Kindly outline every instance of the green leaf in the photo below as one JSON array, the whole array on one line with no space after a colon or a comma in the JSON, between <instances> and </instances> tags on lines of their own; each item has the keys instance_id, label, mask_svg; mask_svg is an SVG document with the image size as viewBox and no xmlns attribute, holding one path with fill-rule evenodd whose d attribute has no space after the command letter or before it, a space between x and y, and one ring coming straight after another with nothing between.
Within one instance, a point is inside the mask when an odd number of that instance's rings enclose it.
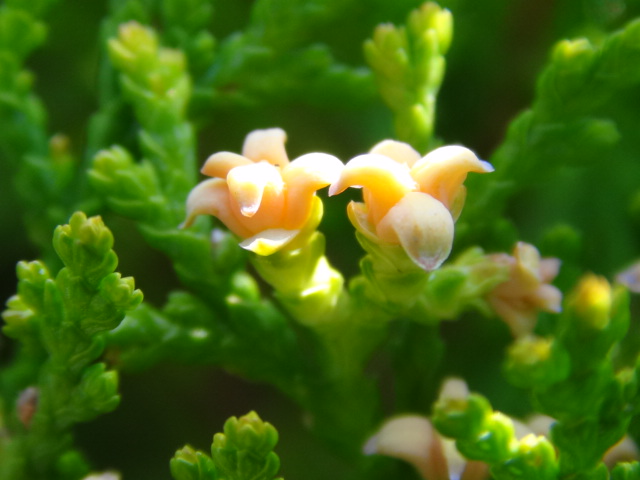
<instances>
[{"instance_id":1,"label":"green leaf","mask_svg":"<svg viewBox=\"0 0 640 480\"><path fill-rule=\"evenodd\" d=\"M46 37L46 26L41 22L36 20L25 10L21 10L5 6L0 9L0 49L10 49L12 53L20 59L24 58L33 50L42 44Z\"/></svg>"},{"instance_id":2,"label":"green leaf","mask_svg":"<svg viewBox=\"0 0 640 480\"><path fill-rule=\"evenodd\" d=\"M225 422L224 433L216 434L211 448L212 458L222 478L230 480L272 480L279 470L280 462L278 457L273 450L278 440L278 434L274 427L267 422L263 422L255 412L251 412L240 418L232 417Z\"/></svg>"},{"instance_id":3,"label":"green leaf","mask_svg":"<svg viewBox=\"0 0 640 480\"><path fill-rule=\"evenodd\" d=\"M396 134L399 140L407 142L423 153L430 147L434 129L436 98L444 75L445 65L444 55L450 46L452 35L452 17L449 11L440 7L435 3L429 2L412 11L408 18L406 27L398 27L388 24L377 26L372 39L366 41L364 45L365 56L375 75L382 98L395 114Z\"/></svg>"},{"instance_id":4,"label":"green leaf","mask_svg":"<svg viewBox=\"0 0 640 480\"><path fill-rule=\"evenodd\" d=\"M171 474L175 480L215 480L219 478L212 460L205 452L197 451L188 445L176 452L170 463Z\"/></svg>"},{"instance_id":5,"label":"green leaf","mask_svg":"<svg viewBox=\"0 0 640 480\"><path fill-rule=\"evenodd\" d=\"M636 480L640 479L640 463L633 461L635 462L627 462L619 463L612 469L611 474L611 480Z\"/></svg>"}]
</instances>

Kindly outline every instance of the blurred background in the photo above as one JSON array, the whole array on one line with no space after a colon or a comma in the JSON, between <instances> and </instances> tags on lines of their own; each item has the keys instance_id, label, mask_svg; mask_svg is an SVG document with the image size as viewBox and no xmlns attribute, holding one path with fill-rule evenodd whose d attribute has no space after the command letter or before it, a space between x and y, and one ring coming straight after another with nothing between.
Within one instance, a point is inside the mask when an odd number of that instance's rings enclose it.
<instances>
[{"instance_id":1,"label":"blurred background","mask_svg":"<svg viewBox=\"0 0 640 480\"><path fill-rule=\"evenodd\" d=\"M454 15L454 40L447 58L447 71L438 102L436 134L447 144L462 144L474 150L482 158L488 159L504 137L508 123L531 104L537 77L557 40L585 36L595 42L640 14L640 0L452 0L439 2ZM306 433L302 411L269 387L253 384L214 368L160 364L149 371L124 373L121 378L122 404L116 411L77 429L78 441L98 469L120 469L125 479L169 479L168 460L186 442L205 451L227 417L255 410L278 428L281 439L277 451L283 461L282 475L290 479L321 480L330 472L336 478L350 475L346 463ZM610 277L640 252L640 179L638 110L640 90L623 92L606 108L614 113L623 139L610 157L598 169L567 169L550 181L519 193L509 205L508 214L517 226L522 240L539 243L548 229L568 221L582 236L581 264L587 269ZM287 131L290 158L312 151L330 152L345 161L393 134L392 117L363 72L362 89L331 92L305 99L304 89L261 96L258 88L243 102L220 102L206 110L193 106L195 121L200 123L199 163L216 150L239 151L245 134L253 129L278 126ZM63 0L48 14L49 40L27 62L35 76L36 90L48 109L50 132L69 136L73 153L83 157L88 120L97 107L97 83L99 64L105 53L97 38L101 23L110 10L107 0ZM467 377L472 388L479 385L497 408L519 416L527 413L527 400L499 377L502 349L510 339L504 325L475 316L442 326L447 341L446 371ZM338 63L353 69L366 69L361 46L380 22L404 23L407 13L422 3L414 0L365 0L351 2L341 17L308 33L305 44L325 44ZM178 285L168 261L142 241L131 223L106 212L105 221L113 231L122 274L134 276L147 301L162 306L169 291ZM22 220L23 209L15 191L10 162L0 159L1 297L5 299L15 293L15 265L18 260L38 258L39 252L28 239ZM344 211L349 195L325 203L326 214L320 229L327 235L329 259L348 277L356 272L361 254ZM250 24L256 2L249 0L214 0L214 14L210 29L219 44ZM7 362L11 354L11 346L0 336L0 361ZM385 359L375 358L376 375L385 380ZM323 469L309 469L309 465L323 465ZM244 72L259 77L263 72Z\"/></svg>"}]
</instances>

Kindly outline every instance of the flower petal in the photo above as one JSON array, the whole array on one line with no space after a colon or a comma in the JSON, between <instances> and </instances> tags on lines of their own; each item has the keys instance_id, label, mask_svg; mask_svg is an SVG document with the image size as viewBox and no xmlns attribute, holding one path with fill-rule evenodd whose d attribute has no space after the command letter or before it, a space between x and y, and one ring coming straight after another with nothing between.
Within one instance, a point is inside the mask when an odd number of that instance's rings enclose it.
<instances>
[{"instance_id":1,"label":"flower petal","mask_svg":"<svg viewBox=\"0 0 640 480\"><path fill-rule=\"evenodd\" d=\"M380 242L376 232L372 229L372 225L369 221L368 216L368 209L364 203L352 201L347 205L347 214L352 224L357 230L371 241L375 243Z\"/></svg>"},{"instance_id":2,"label":"flower petal","mask_svg":"<svg viewBox=\"0 0 640 480\"><path fill-rule=\"evenodd\" d=\"M636 293L640 293L640 262L636 262L621 272L616 275L616 281L627 287L630 291Z\"/></svg>"},{"instance_id":3,"label":"flower petal","mask_svg":"<svg viewBox=\"0 0 640 480\"><path fill-rule=\"evenodd\" d=\"M414 165L421 157L419 153L408 144L406 143L393 140L385 140L375 145L370 151L370 153L384 155L394 160L399 163L404 164L410 167Z\"/></svg>"},{"instance_id":4,"label":"flower petal","mask_svg":"<svg viewBox=\"0 0 640 480\"><path fill-rule=\"evenodd\" d=\"M266 161L275 166L283 167L289 163L289 160L284 145L287 139L286 134L283 129L277 128L270 128L272 129L256 130L247 135L244 142L242 152L243 156L248 158L255 162Z\"/></svg>"},{"instance_id":5,"label":"flower petal","mask_svg":"<svg viewBox=\"0 0 640 480\"><path fill-rule=\"evenodd\" d=\"M557 287L547 284L543 284L535 291L535 296L532 300L532 302L541 309L547 312L554 313L560 313L562 310L562 292Z\"/></svg>"},{"instance_id":6,"label":"flower petal","mask_svg":"<svg viewBox=\"0 0 640 480\"><path fill-rule=\"evenodd\" d=\"M365 154L354 158L347 163L343 170L339 180L331 185L329 192L330 196L339 193L352 186L360 186L365 188L365 202L368 207L371 220L375 224L407 193L416 189L417 185L409 173L408 167L395 161L389 157L377 154Z\"/></svg>"},{"instance_id":7,"label":"flower petal","mask_svg":"<svg viewBox=\"0 0 640 480\"><path fill-rule=\"evenodd\" d=\"M395 205L377 225L377 233L380 239L392 243L400 243L408 255L418 266L428 271L436 269L446 260L452 249L454 230L454 222L450 213L442 203L430 195L419 192L411 192Z\"/></svg>"},{"instance_id":8,"label":"flower petal","mask_svg":"<svg viewBox=\"0 0 640 480\"><path fill-rule=\"evenodd\" d=\"M516 261L515 268L515 273L521 285L521 288L534 289L538 287L542 281L540 271L540 264L541 260L540 255L536 247L530 244L523 242L517 242L514 251L514 257Z\"/></svg>"},{"instance_id":9,"label":"flower petal","mask_svg":"<svg viewBox=\"0 0 640 480\"><path fill-rule=\"evenodd\" d=\"M240 246L245 249L253 252L259 255L266 256L270 255L280 250L292 241L298 234L301 230L272 229L268 229L246 239L240 243Z\"/></svg>"},{"instance_id":10,"label":"flower petal","mask_svg":"<svg viewBox=\"0 0 640 480\"><path fill-rule=\"evenodd\" d=\"M206 214L214 216L220 219L232 232L241 237L247 237L253 234L237 220L231 209L228 186L224 180L215 178L206 180L197 185L190 193L187 199L186 206L187 217L181 226L183 228L190 226L193 222L196 216Z\"/></svg>"},{"instance_id":11,"label":"flower petal","mask_svg":"<svg viewBox=\"0 0 640 480\"><path fill-rule=\"evenodd\" d=\"M543 282L548 283L552 281L558 275L561 264L561 260L557 258L542 258L540 262L540 276Z\"/></svg>"},{"instance_id":12,"label":"flower petal","mask_svg":"<svg viewBox=\"0 0 640 480\"><path fill-rule=\"evenodd\" d=\"M200 172L210 177L226 179L230 169L240 166L253 164L253 162L244 156L229 152L224 151L213 154L206 160Z\"/></svg>"},{"instance_id":13,"label":"flower petal","mask_svg":"<svg viewBox=\"0 0 640 480\"><path fill-rule=\"evenodd\" d=\"M478 159L472 151L466 148L458 146L445 146L431 152L414 164L411 170L412 177L418 182L420 190L433 196L450 208L452 207L461 187L469 172L487 173L493 171L493 167L488 162Z\"/></svg>"},{"instance_id":14,"label":"flower petal","mask_svg":"<svg viewBox=\"0 0 640 480\"><path fill-rule=\"evenodd\" d=\"M340 160L331 155L320 153L309 153L294 160L282 170L282 177L286 185L287 193L287 198L285 224L286 228L299 228L310 215L312 201L317 190L337 181L344 166Z\"/></svg>"},{"instance_id":15,"label":"flower petal","mask_svg":"<svg viewBox=\"0 0 640 480\"><path fill-rule=\"evenodd\" d=\"M277 168L266 162L261 162L237 167L232 169L227 176L227 182L231 195L238 205L242 215L246 217L251 217L255 215L260 207L264 196L267 190L278 195L282 192L284 185L281 175Z\"/></svg>"},{"instance_id":16,"label":"flower petal","mask_svg":"<svg viewBox=\"0 0 640 480\"><path fill-rule=\"evenodd\" d=\"M380 454L406 461L414 466L425 480L450 480L447 461L444 455L441 439L427 418L416 415L406 415L388 419L376 434L368 440L364 448L364 453L368 455L375 454Z\"/></svg>"}]
</instances>

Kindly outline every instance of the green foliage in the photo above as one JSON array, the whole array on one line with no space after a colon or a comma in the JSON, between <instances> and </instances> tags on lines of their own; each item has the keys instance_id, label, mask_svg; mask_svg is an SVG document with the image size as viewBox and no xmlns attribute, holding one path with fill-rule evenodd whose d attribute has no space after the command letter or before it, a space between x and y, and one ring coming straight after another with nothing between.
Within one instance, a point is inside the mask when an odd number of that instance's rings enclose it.
<instances>
[{"instance_id":1,"label":"green foliage","mask_svg":"<svg viewBox=\"0 0 640 480\"><path fill-rule=\"evenodd\" d=\"M376 479L416 477L389 459L362 459L361 448L384 417L409 411L428 415L441 434L453 438L460 455L489 464L494 479L640 479L638 462L605 465L608 451L622 438L638 440L639 379L637 303L626 288L584 273L594 269L610 276L640 258L637 115L640 75L640 9L635 0L583 0L580 5L460 0L420 5L418 1L258 0L251 2L120 0L78 3L49 0L6 0L0 4L0 138L3 238L9 246L33 244L41 260L17 263L17 293L7 300L2 333L10 342L0 358L0 480L88 480L94 467L115 466L133 478L160 478L167 471L160 461L134 469L125 459L99 456L105 449L125 456L100 422L88 436L77 426L114 410L120 403L119 376L132 383L177 365L222 369L287 400L269 405L256 394L247 399L265 408L301 409L305 426L332 451L292 439L281 448L292 476ZM424 154L445 141L470 143L497 171L470 179L451 199L446 174L429 195L451 212L467 201L455 228L456 250L440 268L426 272L394 241L375 242L360 231L352 239L339 200L319 196L301 234L285 248L269 255L246 253L221 219L185 222L185 202L197 182L202 158L225 149L244 153L240 140L248 131L280 124L290 132L292 153L329 149L346 161L386 137L396 137ZM214 438L210 454L185 445L170 462L175 480L272 480L279 472L276 430L253 413L229 419ZM559 257L563 263L559 276L504 254L522 237L539 245L543 256ZM445 396L432 407L438 381L451 374L464 377L483 395ZM543 412L555 421L547 436L521 435L510 417ZM237 388L224 378L211 387L220 403L213 405L204 384L184 394L218 412ZM437 464L442 477L458 475L447 450L424 449L399 458ZM163 408L158 429L191 428L164 393L148 412ZM118 273L113 234L118 236L123 267L154 292L145 303L133 280ZM142 464L145 449L162 456L161 438L137 439L130 461ZM220 203L206 207L210 213L242 193L226 181L224 172L215 194ZM266 203L277 187L259 177L250 193ZM557 42L536 82L531 75L555 38L575 37L576 32L587 36ZM528 332L511 340L500 316L511 326L526 315ZM251 220L275 231L273 220L253 211ZM566 297L561 314L548 306L562 291ZM632 292L640 283L631 268L623 279ZM74 436L105 442L75 447ZM4 219L23 216L25 231ZM342 462L336 473L322 455ZM504 119L529 104L507 127ZM496 306L495 291L504 293L502 310ZM373 222L374 212L362 211L362 222ZM96 45L81 45L94 34ZM306 447L318 458L299 454ZM235 219L247 212L230 210Z\"/></svg>"},{"instance_id":2,"label":"green foliage","mask_svg":"<svg viewBox=\"0 0 640 480\"><path fill-rule=\"evenodd\" d=\"M444 56L449 48L452 37L452 17L450 12L431 2L425 4L418 10L414 10L408 17L406 27L397 27L387 24L381 25L375 30L373 39L364 43L365 55L375 75L381 96L394 113L396 134L399 139L412 145L420 152L426 151L434 143L432 139L434 128L436 97L444 76L445 62Z\"/></svg>"},{"instance_id":3,"label":"green foliage","mask_svg":"<svg viewBox=\"0 0 640 480\"><path fill-rule=\"evenodd\" d=\"M613 470L611 474L611 480L629 480L633 479L640 478L640 464L637 462L632 462L628 463L621 463L617 465Z\"/></svg>"},{"instance_id":4,"label":"green foliage","mask_svg":"<svg viewBox=\"0 0 640 480\"><path fill-rule=\"evenodd\" d=\"M529 435L519 440L516 438L513 423L509 418L498 412L493 411L488 401L482 395L472 394L465 398L444 398L435 404L433 420L435 425L441 433L456 440L456 447L466 458L485 462L490 465L492 475L496 480L509 479L558 479L558 463L553 446L547 439L541 436Z\"/></svg>"},{"instance_id":5,"label":"green foliage","mask_svg":"<svg viewBox=\"0 0 640 480\"><path fill-rule=\"evenodd\" d=\"M504 210L509 200L516 192L549 179L571 168L579 167L608 168L604 163L611 155L620 155L614 148L621 140L618 124L623 118L606 109L607 104L615 100L617 94L637 85L639 80L638 62L633 61L640 51L640 24L635 20L597 45L585 38L561 41L555 47L548 63L537 81L535 97L530 108L519 115L510 125L503 143L492 155L490 160L497 172L481 184L470 178L469 193L476 201L466 209L464 219L472 225L462 227L476 242L483 236L496 241L500 235L498 222L488 217L499 218L495 214ZM466 234L457 239L462 243Z\"/></svg>"},{"instance_id":6,"label":"green foliage","mask_svg":"<svg viewBox=\"0 0 640 480\"><path fill-rule=\"evenodd\" d=\"M605 452L621 439L638 407L636 372L628 368L616 372L612 350L624 336L628 327L628 293L622 288L612 289L605 279L590 276L581 280L567 300L566 307L558 322L553 337L521 339L511 347L506 365L507 376L515 383L531 390L539 411L558 419L551 431L551 437L559 453L561 475L571 475L584 472L595 476Z\"/></svg>"},{"instance_id":7,"label":"green foliage","mask_svg":"<svg viewBox=\"0 0 640 480\"><path fill-rule=\"evenodd\" d=\"M211 449L211 457L188 446L178 451L171 461L171 470L175 480L272 480L279 470L280 460L273 450L278 441L278 434L274 427L267 422L263 422L255 412L251 412L239 418L232 417L225 422L224 433L215 433Z\"/></svg>"},{"instance_id":8,"label":"green foliage","mask_svg":"<svg viewBox=\"0 0 640 480\"><path fill-rule=\"evenodd\" d=\"M1 463L0 478L14 479L59 478L80 478L65 475L63 470L84 471L86 467L72 467L85 464L71 449L70 427L112 410L120 403L117 372L96 361L104 351L104 341L100 334L118 326L127 311L135 308L142 301L142 292L134 289L133 278L123 278L114 271L118 262L113 249L113 236L99 217L87 218L82 212L73 215L69 223L56 229L53 241L54 247L64 265L57 275L52 276L42 262L21 262L18 266L18 294L9 301L3 316L6 324L2 332L21 343L24 351L12 368L4 372L0 384L4 396L17 400L17 410L3 412L11 422L4 451L10 461Z\"/></svg>"}]
</instances>

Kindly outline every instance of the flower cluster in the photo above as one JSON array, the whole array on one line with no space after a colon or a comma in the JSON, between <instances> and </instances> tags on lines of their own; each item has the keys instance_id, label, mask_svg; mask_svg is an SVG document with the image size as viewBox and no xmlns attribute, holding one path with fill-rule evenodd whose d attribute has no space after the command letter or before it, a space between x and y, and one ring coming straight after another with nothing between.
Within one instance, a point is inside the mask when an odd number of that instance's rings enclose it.
<instances>
[{"instance_id":1,"label":"flower cluster","mask_svg":"<svg viewBox=\"0 0 640 480\"><path fill-rule=\"evenodd\" d=\"M217 217L235 234L243 240L240 246L261 255L269 255L285 247L293 248L298 244L294 240L314 231L322 217L322 204L315 194L317 190L335 182L344 166L336 157L321 153L309 153L290 162L284 147L286 135L283 130L276 128L251 132L246 138L240 155L229 152L219 152L209 157L202 168L202 173L213 178L203 181L193 189L187 200L187 218L183 225L188 227L197 215L208 214Z\"/></svg>"},{"instance_id":2,"label":"flower cluster","mask_svg":"<svg viewBox=\"0 0 640 480\"><path fill-rule=\"evenodd\" d=\"M490 164L477 158L471 150L458 146L448 146L439 148L422 157L408 144L390 140L386 140L373 147L370 153L359 156L348 162L339 180L330 186L329 195L338 194L348 187L362 187L364 203L351 202L348 211L350 219L358 231L376 243L399 244L416 264L428 271L438 268L450 253L453 242L454 223L461 211L466 197L466 190L462 184L469 172L491 172L494 168Z\"/></svg>"},{"instance_id":3,"label":"flower cluster","mask_svg":"<svg viewBox=\"0 0 640 480\"><path fill-rule=\"evenodd\" d=\"M318 225L322 211L322 205L316 194L317 189L330 185L329 195L335 195L350 187L363 187L364 203L352 202L348 209L349 216L356 229L370 240L383 245L401 245L412 260L423 269L432 270L440 266L450 253L453 240L454 223L459 215L465 200L464 180L469 172L489 172L493 170L490 164L479 159L468 149L456 146L440 147L422 158L409 144L388 140L379 143L367 154L356 157L344 165L334 156L321 153L309 153L289 162L284 146L286 138L284 131L276 128L251 132L245 140L241 155L229 152L220 152L209 157L201 171L212 178L204 181L194 188L187 200L187 218L184 225L189 226L197 215L206 214L216 216L234 233L242 239L241 246L260 255L269 255L283 249L298 248L304 240Z\"/></svg>"},{"instance_id":4,"label":"flower cluster","mask_svg":"<svg viewBox=\"0 0 640 480\"><path fill-rule=\"evenodd\" d=\"M539 310L557 314L561 309L562 294L559 289L550 284L559 272L560 262L557 258L541 258L537 249L532 245L522 242L517 242L512 255L501 253L489 256L494 262L508 266L509 270L509 279L493 289L489 295L488 300L493 309L508 325L514 336L518 337L531 333L535 325Z\"/></svg>"},{"instance_id":5,"label":"flower cluster","mask_svg":"<svg viewBox=\"0 0 640 480\"><path fill-rule=\"evenodd\" d=\"M481 480L491 479L489 465L483 461L466 459L456 448L454 440L447 438L438 432L429 418L415 414L406 414L388 418L380 428L365 444L362 452L368 455L383 455L405 461L413 466L424 480L448 480L452 479ZM519 451L527 456L540 440L548 437L555 420L547 415L536 414L522 421L504 416L505 421L512 426L514 440L520 443ZM603 458L604 463L610 468L622 461L631 461L637 459L639 454L636 444L629 436L624 436L621 440L609 449ZM448 399L455 401L463 401L470 394L465 381L450 377L444 382L439 396L439 400ZM518 451L513 444L514 452Z\"/></svg>"}]
</instances>

